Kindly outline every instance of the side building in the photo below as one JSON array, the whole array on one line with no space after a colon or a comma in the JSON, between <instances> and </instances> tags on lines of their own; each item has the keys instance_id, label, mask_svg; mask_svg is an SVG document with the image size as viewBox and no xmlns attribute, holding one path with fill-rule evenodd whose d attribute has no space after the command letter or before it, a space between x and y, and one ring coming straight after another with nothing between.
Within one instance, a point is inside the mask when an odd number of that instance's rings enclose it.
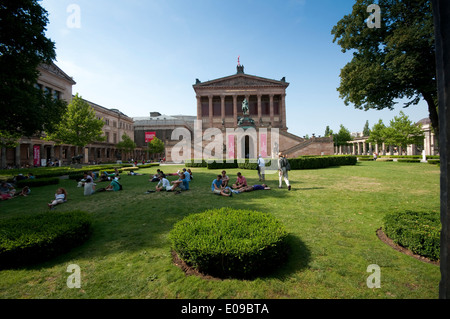
<instances>
[{"instance_id":1,"label":"side building","mask_svg":"<svg viewBox=\"0 0 450 319\"><path fill-rule=\"evenodd\" d=\"M74 157L84 155L82 162L86 163L115 162L118 160L126 160L116 147L117 143L121 141L123 134L127 134L133 141L134 137L134 126L133 119L116 109L108 109L89 101L85 101L95 110L97 118L105 120L105 125L103 129L106 137L106 141L92 144L87 146L84 150L72 145L58 145L54 142L42 140L40 135L29 137L22 137L18 142L18 146L14 148L9 148L3 147L1 150L1 168L15 168L45 166L50 162L57 163L63 165L69 165ZM36 86L58 98L70 103L72 99L72 87L77 83L56 65L52 63L51 65L42 65L38 67L39 77Z\"/></svg>"}]
</instances>

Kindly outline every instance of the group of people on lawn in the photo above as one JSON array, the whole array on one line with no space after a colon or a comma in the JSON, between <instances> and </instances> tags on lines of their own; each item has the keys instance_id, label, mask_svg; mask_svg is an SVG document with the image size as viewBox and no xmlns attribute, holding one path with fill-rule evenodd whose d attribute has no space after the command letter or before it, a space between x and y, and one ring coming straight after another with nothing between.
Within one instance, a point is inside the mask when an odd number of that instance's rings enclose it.
<instances>
[{"instance_id":1,"label":"group of people on lawn","mask_svg":"<svg viewBox=\"0 0 450 319\"><path fill-rule=\"evenodd\" d=\"M260 190L270 190L271 188L265 183L253 185L248 185L246 178L238 171L237 178L234 184L231 184L230 179L225 170L211 182L211 190L213 194L229 197L235 194ZM113 173L102 172L100 176L92 172L85 172L83 179L80 180L78 186L84 188L84 195L88 196L97 192L108 191L116 192L123 189L119 181L120 178L118 169ZM158 183L155 188L157 192L175 192L177 194L190 189L189 183L193 180L192 170L184 168L182 170L170 175L179 177L170 183L165 174L159 168L156 174L150 177L149 181ZM279 153L278 165L279 177L279 188L282 188L282 183L283 179L288 187L288 191L292 189L288 178L289 164L285 156ZM57 205L67 201L67 191L63 188L59 188L55 195L55 199L48 203L48 207L52 209ZM258 159L258 169L259 181L265 181L265 164L264 160L260 155ZM94 181L97 177L99 181L109 181L110 183L107 187L96 190L96 185ZM7 189L7 185L2 183L0 191L4 194L11 191ZM29 194L29 189L25 189L19 194L25 196ZM142 175L131 171L127 174L131 176Z\"/></svg>"}]
</instances>

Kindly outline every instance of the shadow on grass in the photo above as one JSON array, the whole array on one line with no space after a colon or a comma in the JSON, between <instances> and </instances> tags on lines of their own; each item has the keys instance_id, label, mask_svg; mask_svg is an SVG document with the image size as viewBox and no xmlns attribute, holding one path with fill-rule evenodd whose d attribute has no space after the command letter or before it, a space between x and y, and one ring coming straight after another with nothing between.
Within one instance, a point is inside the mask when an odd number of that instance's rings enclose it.
<instances>
[{"instance_id":1,"label":"shadow on grass","mask_svg":"<svg viewBox=\"0 0 450 319\"><path fill-rule=\"evenodd\" d=\"M281 280L287 280L295 273L307 269L310 262L311 254L310 250L302 240L296 236L290 234L287 239L290 249L288 257L285 263L279 268L270 274L260 278L275 278Z\"/></svg>"}]
</instances>

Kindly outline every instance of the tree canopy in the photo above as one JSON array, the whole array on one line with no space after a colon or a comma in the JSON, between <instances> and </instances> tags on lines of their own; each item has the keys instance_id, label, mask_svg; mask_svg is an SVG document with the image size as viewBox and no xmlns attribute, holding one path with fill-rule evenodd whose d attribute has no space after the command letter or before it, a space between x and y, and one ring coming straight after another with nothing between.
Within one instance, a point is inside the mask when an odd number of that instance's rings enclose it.
<instances>
[{"instance_id":1,"label":"tree canopy","mask_svg":"<svg viewBox=\"0 0 450 319\"><path fill-rule=\"evenodd\" d=\"M137 146L135 142L126 134L123 134L122 139L123 140L116 145L117 149L126 153L130 153L134 151L135 150Z\"/></svg>"},{"instance_id":2,"label":"tree canopy","mask_svg":"<svg viewBox=\"0 0 450 319\"><path fill-rule=\"evenodd\" d=\"M64 114L63 119L57 126L55 132L51 133L47 133L46 140L51 140L60 144L68 144L76 146L83 147L94 142L99 142L105 140L102 129L104 125L103 120L97 119L95 111L92 107L77 94L75 95L69 105L66 113Z\"/></svg>"},{"instance_id":3,"label":"tree canopy","mask_svg":"<svg viewBox=\"0 0 450 319\"><path fill-rule=\"evenodd\" d=\"M357 0L350 14L343 17L332 30L334 41L341 46L344 53L348 51L353 52L353 58L341 71L341 82L338 90L346 105L353 104L355 108L364 110L375 109L393 109L399 99L407 99L406 107L418 104L423 98L427 103L431 122L435 132L439 135L439 125L437 107L437 93L434 27L431 0L408 1L404 0L379 0L378 4L381 9L382 22L380 28L369 28L365 22L368 17L367 8L372 4L374 0Z\"/></svg>"},{"instance_id":4,"label":"tree canopy","mask_svg":"<svg viewBox=\"0 0 450 319\"><path fill-rule=\"evenodd\" d=\"M415 144L418 145L423 144L424 134L422 128L411 121L408 116L401 111L400 114L390 121L390 126L385 126L381 119L374 127L373 126L368 142L370 143L374 143L379 145L383 143L399 146L405 148L409 145Z\"/></svg>"},{"instance_id":5,"label":"tree canopy","mask_svg":"<svg viewBox=\"0 0 450 319\"><path fill-rule=\"evenodd\" d=\"M148 152L151 154L159 154L163 153L165 149L165 145L163 141L162 141L156 137L152 140L152 141L148 143Z\"/></svg>"},{"instance_id":6,"label":"tree canopy","mask_svg":"<svg viewBox=\"0 0 450 319\"><path fill-rule=\"evenodd\" d=\"M338 146L347 145L349 141L352 141L353 139L349 130L342 125L340 125L340 129L338 133L334 135L334 142L336 146Z\"/></svg>"},{"instance_id":7,"label":"tree canopy","mask_svg":"<svg viewBox=\"0 0 450 319\"><path fill-rule=\"evenodd\" d=\"M48 13L39 5L37 0L2 0L0 6L0 108L1 112L0 123L0 137L8 139L24 136L31 136L44 130L52 132L66 110L67 105L64 101L57 99L36 86L39 75L38 66L42 64L51 64L56 57L55 44L45 36L46 27L48 23Z\"/></svg>"}]
</instances>

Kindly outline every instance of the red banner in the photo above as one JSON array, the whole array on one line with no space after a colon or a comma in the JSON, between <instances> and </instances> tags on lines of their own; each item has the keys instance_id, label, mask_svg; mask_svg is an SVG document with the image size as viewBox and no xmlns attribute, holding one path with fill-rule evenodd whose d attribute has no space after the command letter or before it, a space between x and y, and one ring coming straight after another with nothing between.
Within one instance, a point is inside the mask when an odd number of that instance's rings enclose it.
<instances>
[{"instance_id":1,"label":"red banner","mask_svg":"<svg viewBox=\"0 0 450 319\"><path fill-rule=\"evenodd\" d=\"M148 143L152 141L156 136L156 132L146 132L145 135L145 143Z\"/></svg>"},{"instance_id":2,"label":"red banner","mask_svg":"<svg viewBox=\"0 0 450 319\"><path fill-rule=\"evenodd\" d=\"M40 145L34 145L33 150L33 156L34 162L33 160L34 166L40 166Z\"/></svg>"}]
</instances>

